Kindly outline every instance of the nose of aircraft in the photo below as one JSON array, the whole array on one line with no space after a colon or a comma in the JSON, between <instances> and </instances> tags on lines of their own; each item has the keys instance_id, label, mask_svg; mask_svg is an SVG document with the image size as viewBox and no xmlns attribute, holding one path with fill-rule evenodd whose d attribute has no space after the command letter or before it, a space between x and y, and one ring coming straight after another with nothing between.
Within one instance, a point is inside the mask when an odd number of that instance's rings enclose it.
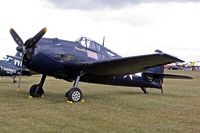
<instances>
[{"instance_id":1,"label":"nose of aircraft","mask_svg":"<svg viewBox=\"0 0 200 133\"><path fill-rule=\"evenodd\" d=\"M18 45L16 49L17 51L22 53L22 63L23 64L25 55L27 56L25 57L27 58L28 56L26 54L29 53L26 51L30 51L27 49L31 48L35 48L34 47L37 43L43 36L46 33L47 29L46 27L44 28L37 33L34 37L29 39L24 43L20 37L15 31L13 28L10 28L10 33L12 37L17 44ZM21 79L21 75L20 73L20 76L18 84L18 88L20 88ZM22 74L22 67L24 66L22 65L21 70L21 72Z\"/></svg>"}]
</instances>

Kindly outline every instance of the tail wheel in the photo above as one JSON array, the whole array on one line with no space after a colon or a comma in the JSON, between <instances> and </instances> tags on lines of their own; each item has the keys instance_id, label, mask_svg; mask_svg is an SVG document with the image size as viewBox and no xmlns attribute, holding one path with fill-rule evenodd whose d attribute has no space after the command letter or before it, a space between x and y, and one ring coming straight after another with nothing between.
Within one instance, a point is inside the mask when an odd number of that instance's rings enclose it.
<instances>
[{"instance_id":1,"label":"tail wheel","mask_svg":"<svg viewBox=\"0 0 200 133\"><path fill-rule=\"evenodd\" d=\"M80 89L78 88L74 88L76 87L72 88L66 93L66 94L68 98L69 101L76 102L80 102L82 98L82 93Z\"/></svg>"},{"instance_id":2,"label":"tail wheel","mask_svg":"<svg viewBox=\"0 0 200 133\"><path fill-rule=\"evenodd\" d=\"M145 87L141 87L141 90L145 93L143 94L148 94L148 93Z\"/></svg>"},{"instance_id":3,"label":"tail wheel","mask_svg":"<svg viewBox=\"0 0 200 133\"><path fill-rule=\"evenodd\" d=\"M37 84L33 84L35 85L32 85L29 91L30 96L35 97L41 97L44 93L44 92L43 88L39 87L39 85Z\"/></svg>"}]
</instances>

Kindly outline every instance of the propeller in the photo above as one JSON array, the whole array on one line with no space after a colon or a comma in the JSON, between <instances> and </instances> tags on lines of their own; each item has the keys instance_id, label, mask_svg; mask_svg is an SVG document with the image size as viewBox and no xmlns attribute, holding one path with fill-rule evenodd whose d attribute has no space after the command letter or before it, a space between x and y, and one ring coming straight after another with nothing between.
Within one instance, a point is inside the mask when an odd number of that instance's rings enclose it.
<instances>
[{"instance_id":1,"label":"propeller","mask_svg":"<svg viewBox=\"0 0 200 133\"><path fill-rule=\"evenodd\" d=\"M25 47L26 49L29 48L34 47L37 43L42 37L46 32L47 30L46 26L45 28L44 28L40 31L32 38L31 37L30 41L26 42L28 43L24 45L27 47Z\"/></svg>"},{"instance_id":2,"label":"propeller","mask_svg":"<svg viewBox=\"0 0 200 133\"><path fill-rule=\"evenodd\" d=\"M23 46L24 44L22 40L19 36L15 31L14 29L10 28L10 33L13 38L18 45L19 46Z\"/></svg>"},{"instance_id":3,"label":"propeller","mask_svg":"<svg viewBox=\"0 0 200 133\"><path fill-rule=\"evenodd\" d=\"M32 48L34 48L37 43L43 36L46 33L47 29L46 27L44 28L37 33L34 37L26 41L26 43L24 43L20 37L15 31L15 30L11 28L10 31L10 33L12 37L17 44L18 45L16 49L17 51L22 53L22 57L21 58L22 64L20 70L20 75L18 84L18 88L20 88L21 83L21 79L23 68L24 55L26 54L27 50L27 49Z\"/></svg>"}]
</instances>

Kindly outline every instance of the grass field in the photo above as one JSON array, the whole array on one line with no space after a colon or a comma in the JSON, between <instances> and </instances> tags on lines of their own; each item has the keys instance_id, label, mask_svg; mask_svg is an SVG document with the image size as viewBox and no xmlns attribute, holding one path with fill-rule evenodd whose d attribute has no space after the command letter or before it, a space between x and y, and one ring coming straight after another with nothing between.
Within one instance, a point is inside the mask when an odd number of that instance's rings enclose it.
<instances>
[{"instance_id":1,"label":"grass field","mask_svg":"<svg viewBox=\"0 0 200 133\"><path fill-rule=\"evenodd\" d=\"M35 132L101 132L126 132L131 133L135 132L144 133L168 133L168 132L172 133L176 132L195 133L200 132L200 72L184 71L166 71L169 73L183 74L193 76L194 80L179 80L165 79L164 86L164 94L160 94L160 91L155 89L149 89L149 95L144 95L140 89L131 87L121 87L101 85L81 83L79 85L83 93L85 102L72 104L66 102L65 93L70 87L72 83L48 77L44 85L45 95L43 98L30 99L28 96L29 87L34 83L36 83L40 80L40 76L23 77L22 81L23 83L20 92L17 92L17 85L12 83L11 78L2 78L0 81L0 132L6 133L7 132L24 132L28 133Z\"/></svg>"}]
</instances>

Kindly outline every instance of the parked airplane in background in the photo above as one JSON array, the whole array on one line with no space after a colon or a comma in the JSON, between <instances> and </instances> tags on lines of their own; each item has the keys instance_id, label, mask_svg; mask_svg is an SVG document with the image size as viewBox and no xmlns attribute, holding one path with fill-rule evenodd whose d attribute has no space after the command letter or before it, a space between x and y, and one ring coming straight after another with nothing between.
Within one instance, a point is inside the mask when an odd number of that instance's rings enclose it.
<instances>
[{"instance_id":1,"label":"parked airplane in background","mask_svg":"<svg viewBox=\"0 0 200 133\"><path fill-rule=\"evenodd\" d=\"M22 59L23 61L23 65L29 69L37 72L42 74L41 80L39 84L35 84L31 87L29 92L32 97L40 97L44 94L43 85L47 75L52 76L56 78L63 79L69 81L74 81L71 89L67 91L65 95L70 101L75 102L79 102L82 98L82 93L78 86L79 81L93 83L106 84L111 85L132 86L141 87L146 94L146 88L157 88L162 89L162 81L163 77L173 75L167 75L163 74L163 67L150 68L157 66L174 62L182 62L182 60L170 55L163 53L158 53L146 55L127 57L121 57L116 53L110 50L96 42L85 37L82 37L75 42L58 39L42 38L47 30L46 27L39 32L32 38L29 39L24 43L17 33L11 28L10 32L13 38L18 45L17 51L23 53ZM144 72L142 77L136 77L134 73L146 71L146 69L150 71ZM178 77L185 78L189 77L180 76Z\"/></svg>"},{"instance_id":2,"label":"parked airplane in background","mask_svg":"<svg viewBox=\"0 0 200 133\"><path fill-rule=\"evenodd\" d=\"M17 52L15 56L13 56L7 55L7 59L6 57L5 60L0 60L0 76L9 76L13 79L13 83L17 82L16 81L15 79L17 75L18 76L21 75L21 65L22 67L21 57L19 52ZM26 69L23 66L22 71L22 75L28 75L28 76L31 75L30 71Z\"/></svg>"}]
</instances>

